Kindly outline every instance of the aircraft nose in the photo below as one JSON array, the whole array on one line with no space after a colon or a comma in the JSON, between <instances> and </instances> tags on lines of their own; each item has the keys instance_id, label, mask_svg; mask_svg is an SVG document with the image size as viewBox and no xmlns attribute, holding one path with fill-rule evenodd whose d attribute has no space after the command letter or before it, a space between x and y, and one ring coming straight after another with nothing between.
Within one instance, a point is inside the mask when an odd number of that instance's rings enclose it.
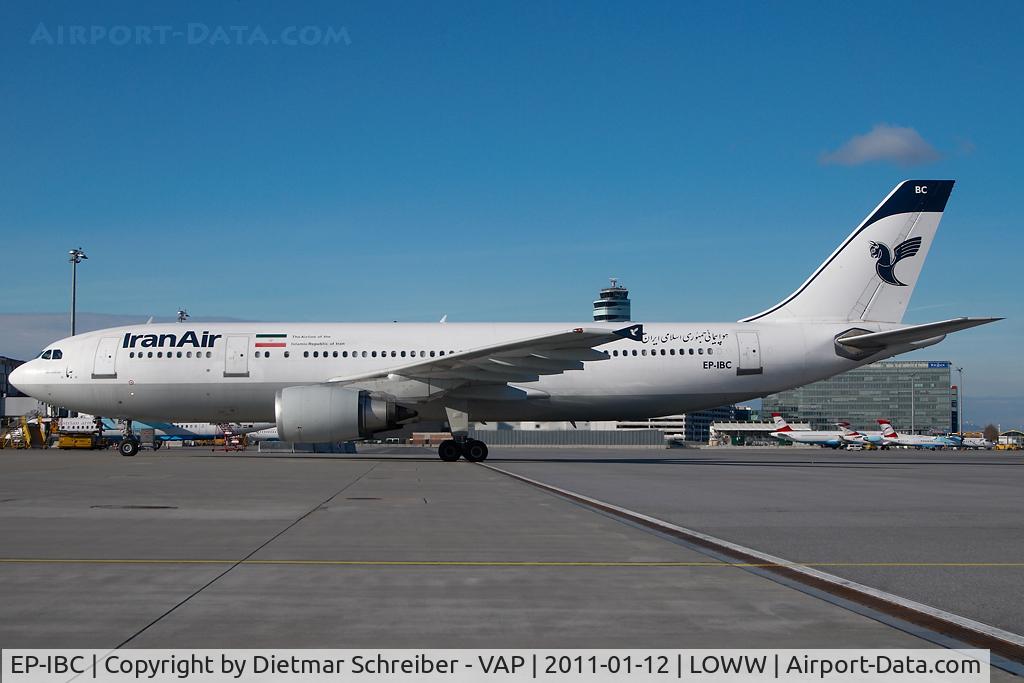
<instances>
[{"instance_id":1,"label":"aircraft nose","mask_svg":"<svg viewBox=\"0 0 1024 683\"><path fill-rule=\"evenodd\" d=\"M31 379L33 372L28 362L15 368L8 376L8 382L23 393L28 394L28 387L32 384Z\"/></svg>"}]
</instances>

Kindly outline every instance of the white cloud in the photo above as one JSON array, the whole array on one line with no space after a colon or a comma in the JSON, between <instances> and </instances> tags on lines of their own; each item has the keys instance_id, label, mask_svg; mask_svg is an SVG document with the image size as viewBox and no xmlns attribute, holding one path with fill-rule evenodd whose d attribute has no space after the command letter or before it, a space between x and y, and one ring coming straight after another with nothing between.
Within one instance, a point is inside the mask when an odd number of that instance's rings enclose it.
<instances>
[{"instance_id":1,"label":"white cloud","mask_svg":"<svg viewBox=\"0 0 1024 683\"><path fill-rule=\"evenodd\" d=\"M907 166L930 163L940 158L941 154L913 128L895 126L879 123L868 133L854 137L835 150L821 155L820 163L853 166L878 161L887 161L903 166Z\"/></svg>"}]
</instances>

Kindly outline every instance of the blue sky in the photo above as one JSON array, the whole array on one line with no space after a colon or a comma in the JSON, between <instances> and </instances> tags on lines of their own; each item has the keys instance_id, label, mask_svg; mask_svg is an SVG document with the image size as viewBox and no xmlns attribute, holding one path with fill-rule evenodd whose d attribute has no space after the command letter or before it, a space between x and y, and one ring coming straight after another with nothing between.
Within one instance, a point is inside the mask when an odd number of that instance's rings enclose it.
<instances>
[{"instance_id":1,"label":"blue sky","mask_svg":"<svg viewBox=\"0 0 1024 683\"><path fill-rule=\"evenodd\" d=\"M0 144L0 229L6 254L0 299L2 313L53 313L67 309L68 248L82 244L91 258L82 266L79 311L170 316L182 305L201 317L303 320L535 320L587 319L595 292L613 274L632 289L635 318L650 320L731 320L762 310L792 291L898 180L910 177L954 177L958 182L908 315L911 322L990 313L1010 320L952 338L922 355L963 363L978 397L1024 406L1024 364L1016 350L1024 330L1020 292L1020 161L1024 156L1024 94L1017 71L1024 60L1024 4L1013 2L969 6L964 3L334 3L12 3L0 7ZM882 125L913 130L924 153L823 163L854 138ZM157 44L115 44L113 28L169 27L186 35ZM288 26L345 35L333 44L282 45ZM99 26L110 35L85 45L59 44L59 29Z\"/></svg>"}]
</instances>

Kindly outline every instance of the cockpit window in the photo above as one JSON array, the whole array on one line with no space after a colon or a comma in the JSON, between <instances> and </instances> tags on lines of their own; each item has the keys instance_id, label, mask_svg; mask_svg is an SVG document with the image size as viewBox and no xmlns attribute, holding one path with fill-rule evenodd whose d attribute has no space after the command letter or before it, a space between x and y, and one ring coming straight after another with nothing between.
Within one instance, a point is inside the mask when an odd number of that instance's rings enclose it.
<instances>
[{"instance_id":1,"label":"cockpit window","mask_svg":"<svg viewBox=\"0 0 1024 683\"><path fill-rule=\"evenodd\" d=\"M42 353L40 357L47 360L51 359L51 350L47 350Z\"/></svg>"},{"instance_id":2,"label":"cockpit window","mask_svg":"<svg viewBox=\"0 0 1024 683\"><path fill-rule=\"evenodd\" d=\"M55 360L62 359L62 352L60 349L56 349L52 351L52 355L51 358Z\"/></svg>"}]
</instances>

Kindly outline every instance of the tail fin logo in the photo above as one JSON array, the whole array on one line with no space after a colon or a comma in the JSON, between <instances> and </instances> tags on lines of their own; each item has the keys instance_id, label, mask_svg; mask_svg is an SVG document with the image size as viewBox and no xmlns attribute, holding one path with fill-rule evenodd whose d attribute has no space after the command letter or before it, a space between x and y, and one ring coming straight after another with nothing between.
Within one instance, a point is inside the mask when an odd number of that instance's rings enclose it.
<instances>
[{"instance_id":1,"label":"tail fin logo","mask_svg":"<svg viewBox=\"0 0 1024 683\"><path fill-rule=\"evenodd\" d=\"M896 286L908 286L897 278L894 271L896 266L901 260L915 256L921 248L922 237L918 236L902 242L891 251L887 245L871 240L869 247L870 256L877 261L875 266L878 277L888 284Z\"/></svg>"}]
</instances>

